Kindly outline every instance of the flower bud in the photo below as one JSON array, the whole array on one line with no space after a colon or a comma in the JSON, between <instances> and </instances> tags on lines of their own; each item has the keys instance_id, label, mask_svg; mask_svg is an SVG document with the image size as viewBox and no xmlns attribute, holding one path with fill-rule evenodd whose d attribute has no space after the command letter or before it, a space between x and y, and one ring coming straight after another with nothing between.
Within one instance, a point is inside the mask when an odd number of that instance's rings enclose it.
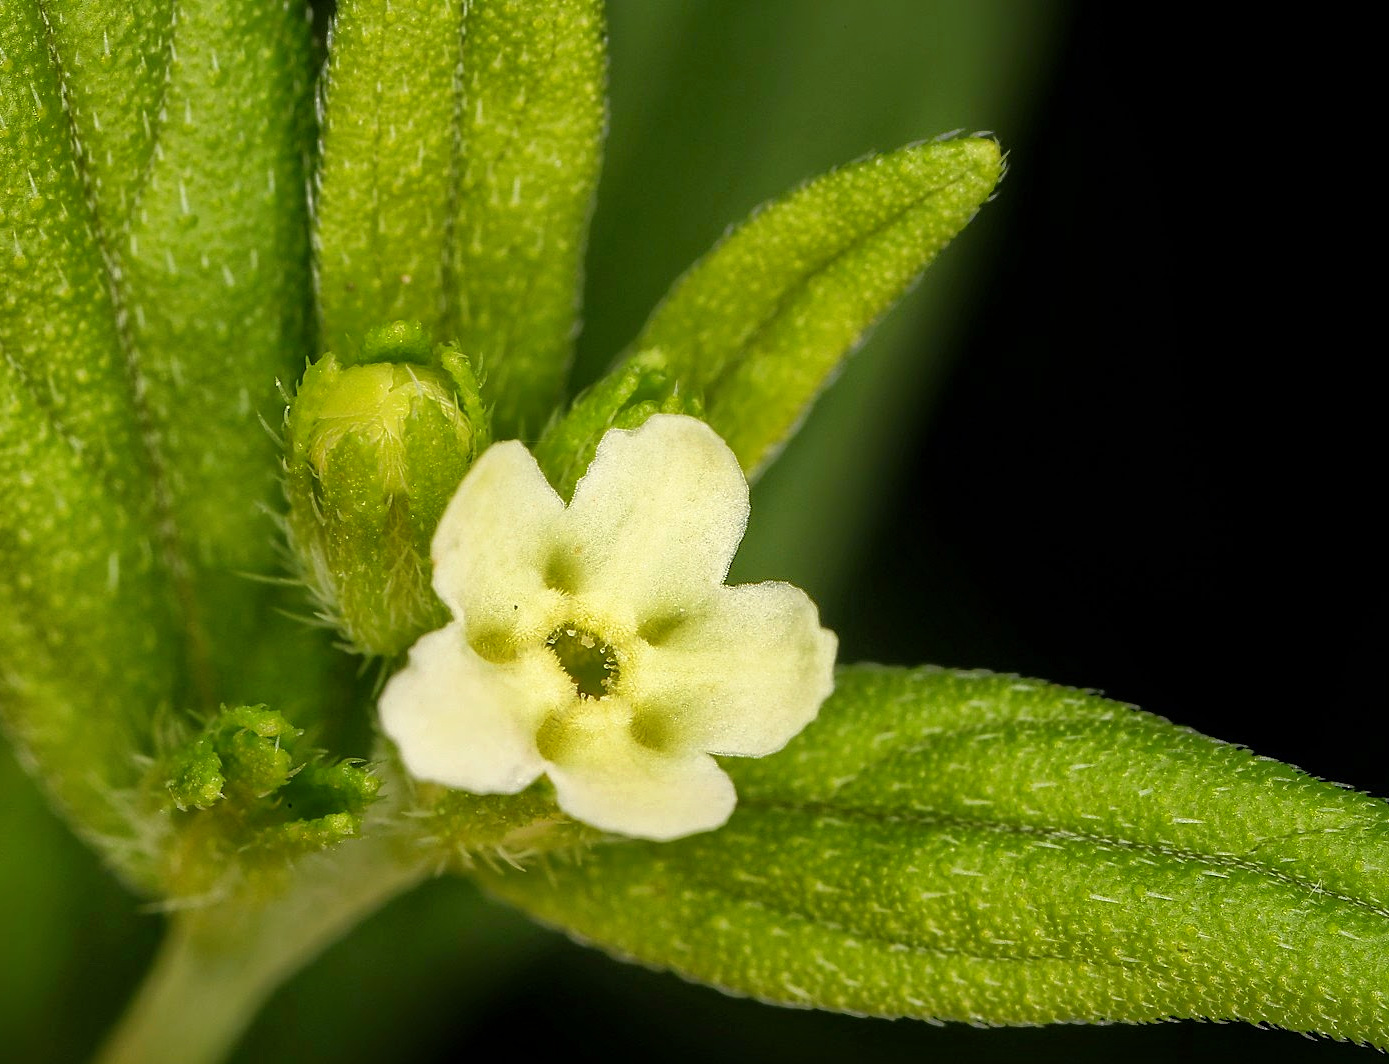
<instances>
[{"instance_id":1,"label":"flower bud","mask_svg":"<svg viewBox=\"0 0 1389 1064\"><path fill-rule=\"evenodd\" d=\"M328 848L359 834L367 811L379 791L381 780L359 761L333 761L306 741L305 732L265 705L223 707L207 718L200 730L191 733L181 721L160 738L161 749L149 769L149 780L162 783L167 794L168 834L158 882L164 895L178 899L223 894L237 878L284 869L296 856Z\"/></svg>"},{"instance_id":2,"label":"flower bud","mask_svg":"<svg viewBox=\"0 0 1389 1064\"><path fill-rule=\"evenodd\" d=\"M572 496L576 483L593 460L601 438L611 429L637 429L656 413L703 416L704 406L701 395L685 387L669 372L665 358L659 350L646 350L627 359L577 397L563 416L551 422L534 448L535 456L550 483L566 501Z\"/></svg>"},{"instance_id":3,"label":"flower bud","mask_svg":"<svg viewBox=\"0 0 1389 1064\"><path fill-rule=\"evenodd\" d=\"M448 618L431 587L430 542L441 513L473 459L489 443L487 420L468 361L453 349L439 348L434 359L442 369L410 362L378 362L344 367L330 354L308 368L287 415L286 484L289 540L303 576L318 599L321 617L338 629L356 653L393 656Z\"/></svg>"}]
</instances>

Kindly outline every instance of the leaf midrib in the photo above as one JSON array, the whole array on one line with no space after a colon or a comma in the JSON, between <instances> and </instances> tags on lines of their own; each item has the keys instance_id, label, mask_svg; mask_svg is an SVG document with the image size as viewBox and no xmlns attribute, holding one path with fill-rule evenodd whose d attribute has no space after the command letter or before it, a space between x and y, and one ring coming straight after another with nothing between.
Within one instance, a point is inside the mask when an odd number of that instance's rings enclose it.
<instances>
[{"instance_id":1,"label":"leaf midrib","mask_svg":"<svg viewBox=\"0 0 1389 1064\"><path fill-rule=\"evenodd\" d=\"M894 949L916 954L948 958L957 957L989 963L1025 964L1039 962L1047 962L1085 967L1100 967L1124 970L1147 970L1158 966L1139 961L1131 961L1098 957L1080 957L1041 953L1024 956L1014 956L979 953L967 949L925 945L905 941L873 930L847 926L818 918L811 914L793 908L771 904L755 894L727 886L727 880L704 879L696 874L691 877L712 891L754 909L801 921L819 927L845 931L857 939L866 939Z\"/></svg>"},{"instance_id":2,"label":"leaf midrib","mask_svg":"<svg viewBox=\"0 0 1389 1064\"><path fill-rule=\"evenodd\" d=\"M1253 873L1281 882L1312 894L1330 898L1361 909L1373 915L1389 919L1389 908L1327 888L1311 881L1268 865L1231 855L1213 854L1177 847L1162 846L1105 834L1078 832L1069 828L1023 824L1003 819L972 818L951 813L924 813L918 810L902 809L886 813L880 809L835 805L824 802L794 802L763 798L744 798L739 804L767 813L815 818L855 819L874 824L905 823L924 828L943 828L958 827L1019 836L1069 842L1087 842L1130 851ZM1291 832L1290 836L1318 834L1313 829L1305 832Z\"/></svg>"},{"instance_id":3,"label":"leaf midrib","mask_svg":"<svg viewBox=\"0 0 1389 1064\"><path fill-rule=\"evenodd\" d=\"M171 588L183 625L183 674L200 704L212 704L213 690L208 639L200 616L191 566L176 515L167 464L146 394L148 386L130 326L120 260L105 226L96 185L70 103L70 80L59 50L47 0L36 0L36 6L43 23L46 43L62 94L62 111L69 135L75 168L84 191L92 236L101 260L100 272L110 300L115 335L126 377L128 396L142 446L143 460L153 502L154 518L153 538L170 581ZM170 5L171 23L162 74L161 102L166 98L170 63L177 26L176 0ZM130 195L130 218L134 218L150 173L147 166ZM150 159L156 158L155 143L164 123L161 119L153 130Z\"/></svg>"}]
</instances>

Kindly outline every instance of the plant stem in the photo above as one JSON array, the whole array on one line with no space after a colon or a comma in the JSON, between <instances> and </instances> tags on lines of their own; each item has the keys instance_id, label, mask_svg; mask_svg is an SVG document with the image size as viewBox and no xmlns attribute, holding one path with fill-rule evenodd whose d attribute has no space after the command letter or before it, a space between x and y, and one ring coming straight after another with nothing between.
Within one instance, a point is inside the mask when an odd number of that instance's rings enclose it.
<instances>
[{"instance_id":1,"label":"plant stem","mask_svg":"<svg viewBox=\"0 0 1389 1064\"><path fill-rule=\"evenodd\" d=\"M266 901L234 901L175 914L156 960L130 1006L97 1058L98 1064L215 1064L226 1057L265 999L282 983L365 916L421 880L428 871L420 861L407 859L399 842L388 837L354 840L302 864L279 894Z\"/></svg>"}]
</instances>

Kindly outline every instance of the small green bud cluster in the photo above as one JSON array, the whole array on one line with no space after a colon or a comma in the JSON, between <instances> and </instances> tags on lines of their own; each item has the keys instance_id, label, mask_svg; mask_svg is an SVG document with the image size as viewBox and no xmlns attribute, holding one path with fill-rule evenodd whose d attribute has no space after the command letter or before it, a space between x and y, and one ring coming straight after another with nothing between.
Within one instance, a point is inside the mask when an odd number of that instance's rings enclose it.
<instances>
[{"instance_id":1,"label":"small green bud cluster","mask_svg":"<svg viewBox=\"0 0 1389 1064\"><path fill-rule=\"evenodd\" d=\"M286 425L286 485L289 540L300 570L319 602L322 616L339 630L353 651L390 657L407 649L420 635L445 623L448 614L431 589L430 542L441 514L466 470L490 441L489 417L480 395L478 380L466 357L452 345L433 345L419 323L395 322L367 334L356 364L347 364L330 354L308 368L288 411Z\"/></svg>"},{"instance_id":2,"label":"small green bud cluster","mask_svg":"<svg viewBox=\"0 0 1389 1064\"><path fill-rule=\"evenodd\" d=\"M358 762L329 762L303 743L303 733L280 714L263 706L223 707L198 733L176 744L157 762L155 773L167 793L177 840L166 851L165 885L173 896L207 893L235 855L235 866L247 871L256 867L279 868L296 855L327 847L359 833L363 815L379 789L379 779Z\"/></svg>"}]
</instances>

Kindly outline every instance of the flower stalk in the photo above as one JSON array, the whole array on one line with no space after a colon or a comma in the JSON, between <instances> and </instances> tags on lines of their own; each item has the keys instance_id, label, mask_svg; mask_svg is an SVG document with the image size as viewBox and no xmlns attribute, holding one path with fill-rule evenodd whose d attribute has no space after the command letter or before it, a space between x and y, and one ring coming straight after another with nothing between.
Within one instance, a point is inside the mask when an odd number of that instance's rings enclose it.
<instances>
[{"instance_id":1,"label":"flower stalk","mask_svg":"<svg viewBox=\"0 0 1389 1064\"><path fill-rule=\"evenodd\" d=\"M409 850L396 835L380 834L340 845L298 865L294 874L281 877L280 891L264 899L235 898L207 907L173 913L157 958L121 1021L97 1057L98 1064L148 1064L153 1061L178 1061L182 1064L214 1064L225 1057L270 994L329 945L392 898L416 885L432 871L422 852Z\"/></svg>"}]
</instances>

